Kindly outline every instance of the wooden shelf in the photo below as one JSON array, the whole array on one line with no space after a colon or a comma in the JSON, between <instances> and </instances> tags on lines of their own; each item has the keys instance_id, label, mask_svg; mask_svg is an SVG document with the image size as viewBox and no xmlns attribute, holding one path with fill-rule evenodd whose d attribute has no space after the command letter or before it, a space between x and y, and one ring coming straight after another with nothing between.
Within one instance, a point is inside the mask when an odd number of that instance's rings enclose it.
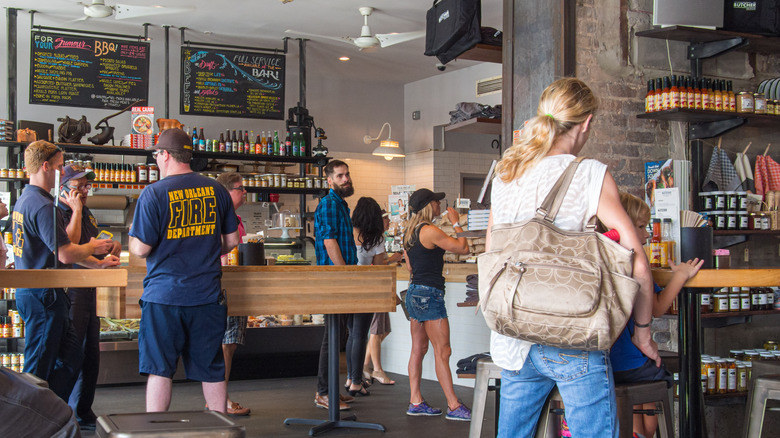
<instances>
[{"instance_id":1,"label":"wooden shelf","mask_svg":"<svg viewBox=\"0 0 780 438\"><path fill-rule=\"evenodd\" d=\"M738 317L751 316L780 314L780 310L758 310L754 311L727 312L717 313L714 312L704 313L701 314L701 318L717 318Z\"/></svg>"},{"instance_id":2,"label":"wooden shelf","mask_svg":"<svg viewBox=\"0 0 780 438\"><path fill-rule=\"evenodd\" d=\"M780 230L713 230L713 235L715 236L744 235L780 235Z\"/></svg>"},{"instance_id":3,"label":"wooden shelf","mask_svg":"<svg viewBox=\"0 0 780 438\"><path fill-rule=\"evenodd\" d=\"M290 194L308 194L320 196L324 196L328 194L329 189L305 188L295 188L263 187L252 187L244 186L248 193L267 193Z\"/></svg>"},{"instance_id":4,"label":"wooden shelf","mask_svg":"<svg viewBox=\"0 0 780 438\"><path fill-rule=\"evenodd\" d=\"M502 63L502 46L498 46L478 43L475 47L459 55L457 59L464 60L469 60L485 62Z\"/></svg>"},{"instance_id":5,"label":"wooden shelf","mask_svg":"<svg viewBox=\"0 0 780 438\"><path fill-rule=\"evenodd\" d=\"M685 287L696 288L745 287L772 287L780 285L780 269L701 269L697 274L685 284ZM655 282L664 287L672 277L672 271L669 269L653 269L652 272Z\"/></svg>"},{"instance_id":6,"label":"wooden shelf","mask_svg":"<svg viewBox=\"0 0 780 438\"><path fill-rule=\"evenodd\" d=\"M501 119L473 118L468 120L454 124L449 125L444 128L445 132L449 132L475 134L484 134L495 135L497 136L501 134Z\"/></svg>"},{"instance_id":7,"label":"wooden shelf","mask_svg":"<svg viewBox=\"0 0 780 438\"><path fill-rule=\"evenodd\" d=\"M684 26L668 26L670 27L656 28L644 31L636 32L636 36L694 43L702 43L725 40L735 38L745 38L749 44L739 49L742 50L760 52L775 52L780 51L780 38L774 37L767 37L759 35L697 28Z\"/></svg>"},{"instance_id":8,"label":"wooden shelf","mask_svg":"<svg viewBox=\"0 0 780 438\"><path fill-rule=\"evenodd\" d=\"M780 116L749 113L723 112L721 111L696 110L679 108L675 109L638 114L636 118L693 123L701 123L714 122L735 119L744 119L747 124L754 127L760 127L777 126L780 122Z\"/></svg>"}]
</instances>

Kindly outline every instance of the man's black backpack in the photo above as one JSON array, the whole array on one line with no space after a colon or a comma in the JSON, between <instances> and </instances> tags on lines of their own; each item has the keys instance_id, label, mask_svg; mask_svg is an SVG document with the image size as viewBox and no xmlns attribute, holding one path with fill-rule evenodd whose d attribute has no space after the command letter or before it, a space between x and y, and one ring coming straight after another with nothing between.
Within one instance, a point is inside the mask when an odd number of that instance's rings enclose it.
<instances>
[{"instance_id":1,"label":"man's black backpack","mask_svg":"<svg viewBox=\"0 0 780 438\"><path fill-rule=\"evenodd\" d=\"M480 25L481 21L481 0L434 0L433 7L426 12L426 44L424 54L428 56L436 56L441 63L445 64L476 45L481 39Z\"/></svg>"}]
</instances>

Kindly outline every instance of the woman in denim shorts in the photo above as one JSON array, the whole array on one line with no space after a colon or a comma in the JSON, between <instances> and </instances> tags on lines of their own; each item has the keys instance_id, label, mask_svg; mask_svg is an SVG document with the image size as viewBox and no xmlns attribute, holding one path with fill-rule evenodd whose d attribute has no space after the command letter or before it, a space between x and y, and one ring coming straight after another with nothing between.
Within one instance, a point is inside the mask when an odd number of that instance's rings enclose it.
<instances>
[{"instance_id":1,"label":"woman in denim shorts","mask_svg":"<svg viewBox=\"0 0 780 438\"><path fill-rule=\"evenodd\" d=\"M449 360L451 354L449 325L444 300L443 255L447 251L457 254L466 254L470 251L465 237L454 239L432 224L433 218L441 214L440 200L444 198L445 193L435 193L427 189L421 189L414 192L409 199L409 217L404 243L407 267L412 274L406 297L406 305L411 321L412 349L408 366L411 394L407 416L432 416L441 415L442 411L429 406L423 398L420 389L423 359L427 351L429 341L433 345L437 378L445 394L448 406L446 418L450 420L470 421L471 412L457 397L454 392ZM463 232L458 222L460 216L454 209L448 208L447 215L456 232Z\"/></svg>"}]
</instances>

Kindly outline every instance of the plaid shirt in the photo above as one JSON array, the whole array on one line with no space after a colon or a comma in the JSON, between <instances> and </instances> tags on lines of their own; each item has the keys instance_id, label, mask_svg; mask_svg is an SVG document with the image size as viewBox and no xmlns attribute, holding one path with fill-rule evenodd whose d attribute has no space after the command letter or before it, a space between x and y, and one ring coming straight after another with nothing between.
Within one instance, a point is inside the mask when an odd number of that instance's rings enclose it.
<instances>
[{"instance_id":1,"label":"plaid shirt","mask_svg":"<svg viewBox=\"0 0 780 438\"><path fill-rule=\"evenodd\" d=\"M324 244L324 239L336 239L344 259L347 265L357 265L357 253L353 235L353 229L348 204L331 189L327 195L321 199L315 212L315 249L317 261L317 265L333 265Z\"/></svg>"}]
</instances>

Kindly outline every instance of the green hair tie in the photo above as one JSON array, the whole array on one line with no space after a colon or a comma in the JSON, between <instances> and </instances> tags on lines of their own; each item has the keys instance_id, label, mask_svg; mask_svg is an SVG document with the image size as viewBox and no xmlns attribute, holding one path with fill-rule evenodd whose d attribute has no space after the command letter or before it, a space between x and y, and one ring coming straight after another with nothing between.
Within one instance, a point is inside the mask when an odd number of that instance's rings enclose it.
<instances>
[{"instance_id":1,"label":"green hair tie","mask_svg":"<svg viewBox=\"0 0 780 438\"><path fill-rule=\"evenodd\" d=\"M550 113L546 113L545 115L550 118L554 121L555 121L555 117L551 114Z\"/></svg>"}]
</instances>

